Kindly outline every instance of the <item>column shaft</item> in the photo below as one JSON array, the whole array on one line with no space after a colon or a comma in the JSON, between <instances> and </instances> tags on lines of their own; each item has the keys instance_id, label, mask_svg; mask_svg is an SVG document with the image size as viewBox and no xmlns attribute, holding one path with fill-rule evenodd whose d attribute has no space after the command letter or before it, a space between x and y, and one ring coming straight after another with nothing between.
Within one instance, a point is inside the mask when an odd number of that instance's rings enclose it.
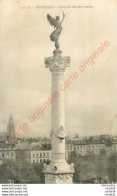
<instances>
[{"instance_id":1,"label":"column shaft","mask_svg":"<svg viewBox=\"0 0 117 196\"><path fill-rule=\"evenodd\" d=\"M59 127L63 127L65 131L65 119L64 102L64 92L61 92L60 90L60 86L63 82L64 78L64 72L52 72L52 91L53 95L56 91L59 93L59 97L54 101L52 105L51 116L51 128L56 132L61 128ZM65 161L65 139L60 140L54 133L52 136L52 161Z\"/></svg>"}]
</instances>

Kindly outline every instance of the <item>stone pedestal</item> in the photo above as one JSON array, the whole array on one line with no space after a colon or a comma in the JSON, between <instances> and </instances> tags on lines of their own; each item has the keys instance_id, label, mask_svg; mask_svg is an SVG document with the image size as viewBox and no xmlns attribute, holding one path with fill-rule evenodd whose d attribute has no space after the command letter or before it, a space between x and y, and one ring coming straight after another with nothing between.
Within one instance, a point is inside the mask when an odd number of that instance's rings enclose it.
<instances>
[{"instance_id":1,"label":"stone pedestal","mask_svg":"<svg viewBox=\"0 0 117 196\"><path fill-rule=\"evenodd\" d=\"M73 175L74 171L73 164L69 165L67 163L65 159L65 139L66 135L65 122L64 103L64 92L60 90L60 86L64 81L64 72L66 68L70 66L70 57L63 57L61 56L62 52L58 49L55 49L53 57L49 57L45 58L45 62L46 68L49 68L51 72L52 76L52 95L56 92L60 93L59 94L58 98L52 103L51 114L51 131L52 149L51 164L49 165L44 164L45 182L47 184L51 184L49 183L56 184L71 184L72 182Z\"/></svg>"}]
</instances>

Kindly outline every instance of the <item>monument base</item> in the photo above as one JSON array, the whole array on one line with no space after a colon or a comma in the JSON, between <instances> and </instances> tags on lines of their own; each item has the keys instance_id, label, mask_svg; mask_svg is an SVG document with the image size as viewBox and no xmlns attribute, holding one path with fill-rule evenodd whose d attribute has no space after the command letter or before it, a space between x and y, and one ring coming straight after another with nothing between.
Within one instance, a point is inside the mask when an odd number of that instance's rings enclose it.
<instances>
[{"instance_id":1,"label":"monument base","mask_svg":"<svg viewBox=\"0 0 117 196\"><path fill-rule=\"evenodd\" d=\"M43 171L45 175L45 184L72 184L73 182L72 178L73 180L74 167L73 169L74 165L75 164L68 165L66 161L62 163L54 162L53 161L50 165L46 165L45 163L44 167L44 171Z\"/></svg>"},{"instance_id":2,"label":"monument base","mask_svg":"<svg viewBox=\"0 0 117 196\"><path fill-rule=\"evenodd\" d=\"M72 184L73 183L72 180L73 176L72 178L71 174L45 174L45 184Z\"/></svg>"}]
</instances>

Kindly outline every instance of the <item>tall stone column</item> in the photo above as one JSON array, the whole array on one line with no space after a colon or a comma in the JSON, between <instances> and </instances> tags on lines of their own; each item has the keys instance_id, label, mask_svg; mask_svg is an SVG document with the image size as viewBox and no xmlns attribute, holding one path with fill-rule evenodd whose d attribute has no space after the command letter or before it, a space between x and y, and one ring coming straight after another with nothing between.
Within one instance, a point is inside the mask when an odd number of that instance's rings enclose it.
<instances>
[{"instance_id":1,"label":"tall stone column","mask_svg":"<svg viewBox=\"0 0 117 196\"><path fill-rule=\"evenodd\" d=\"M65 122L64 98L64 91L60 91L60 85L63 84L64 80L64 74L66 67L70 67L70 57L62 57L62 52L58 49L56 49L53 56L45 58L45 66L50 69L52 76L52 94L56 93L57 91L59 95L57 99L52 103L51 112L51 132L52 152L51 161L50 165L48 165L44 164L45 182L47 184L71 184L72 182L73 175L74 171L73 164L69 165L68 164L65 159L65 139L66 135Z\"/></svg>"}]
</instances>

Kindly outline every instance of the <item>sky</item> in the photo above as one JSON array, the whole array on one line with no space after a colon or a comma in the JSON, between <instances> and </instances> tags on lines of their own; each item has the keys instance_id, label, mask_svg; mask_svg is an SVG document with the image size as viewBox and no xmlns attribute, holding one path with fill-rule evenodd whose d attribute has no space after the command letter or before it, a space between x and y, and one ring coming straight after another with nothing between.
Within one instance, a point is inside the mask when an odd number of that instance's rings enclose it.
<instances>
[{"instance_id":1,"label":"sky","mask_svg":"<svg viewBox=\"0 0 117 196\"><path fill-rule=\"evenodd\" d=\"M66 16L62 26L63 28L59 41L63 56L71 56L71 64L69 68L67 68L64 74L64 81L66 81L70 75L79 69L79 68L90 55L105 41L109 41L109 46L105 49L103 53L98 56L93 66L89 66L84 72L80 73L78 78L65 90L65 117L67 134L71 136L77 133L80 136L107 134L110 124L112 125L112 133L113 135L117 134L117 120L115 117L117 113L117 95L116 91L117 87L117 68L116 64L117 38L117 4L116 0L98 0L88 1L84 0L78 1L55 1L25 0L11 1L5 0L0 2L1 12L0 53L0 107L1 113L2 131L7 131L7 125L10 113L13 113L16 132L24 122L28 122L29 116L33 114L40 104L47 100L51 93L51 74L49 70L45 68L44 62L44 58L52 55L54 48L54 43L50 41L49 37L53 30L53 27L48 23L47 18L48 13L53 17L57 15L62 16L62 9ZM36 119L34 123L30 124L28 128L22 136L48 136L51 129L51 107L48 107L43 116ZM21 8L18 6L37 5L86 5L91 4L94 8L68 8L60 9L56 8L40 9L33 9Z\"/></svg>"}]
</instances>

